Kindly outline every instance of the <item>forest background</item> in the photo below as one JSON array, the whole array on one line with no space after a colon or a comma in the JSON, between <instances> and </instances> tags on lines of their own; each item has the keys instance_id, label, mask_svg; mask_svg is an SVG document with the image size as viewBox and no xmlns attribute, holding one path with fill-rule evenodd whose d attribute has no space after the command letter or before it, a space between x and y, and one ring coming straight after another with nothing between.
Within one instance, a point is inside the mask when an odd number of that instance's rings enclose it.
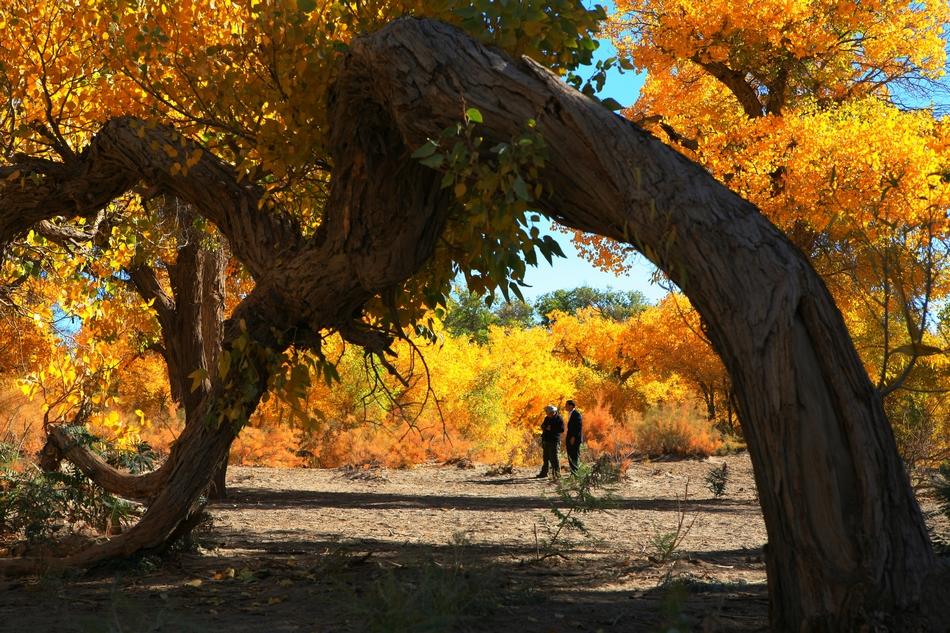
<instances>
[{"instance_id":1,"label":"forest background","mask_svg":"<svg viewBox=\"0 0 950 633\"><path fill-rule=\"evenodd\" d=\"M911 465L931 466L950 458L950 400L947 213L950 203L950 134L944 78L949 8L942 2L770 2L738 8L727 2L694 3L683 0L621 0L612 5L602 31L619 53L586 68L592 94L616 67L647 73L639 98L621 114L649 129L762 209L809 256L835 296L872 379L881 392L904 459ZM395 344L394 373L337 337L322 347L329 364L296 359L232 447L231 463L323 467L378 462L392 467L462 457L480 461L520 464L533 461L541 406L574 397L584 412L588 445L592 453L706 455L742 445L729 379L704 337L702 324L685 299L674 292L652 305L640 294L582 288L549 293L530 304L513 296L489 304L458 286L445 310L431 313L432 330ZM0 439L21 455L39 450L45 424L85 413L91 431L125 448L166 452L184 425L179 395L170 388L154 308L130 287L128 271L145 258L174 262L181 243L170 228L133 220L113 226L90 258L79 258L61 235L33 232L3 258L0 333ZM631 265L632 252L588 235L571 235L585 257L604 270L623 275ZM69 14L38 15L22 4L23 50L4 53L17 56L21 74L48 61L48 53L30 45L30 24L65 24ZM248 274L232 260L225 271L225 313L251 288ZM68 109L80 101L69 95L69 59L62 58L59 89L43 101ZM163 5L155 21L187 23L190 3ZM271 116L264 101L261 137ZM728 68L745 68L741 78L727 73ZM212 370L227 374L226 359Z\"/></svg>"}]
</instances>

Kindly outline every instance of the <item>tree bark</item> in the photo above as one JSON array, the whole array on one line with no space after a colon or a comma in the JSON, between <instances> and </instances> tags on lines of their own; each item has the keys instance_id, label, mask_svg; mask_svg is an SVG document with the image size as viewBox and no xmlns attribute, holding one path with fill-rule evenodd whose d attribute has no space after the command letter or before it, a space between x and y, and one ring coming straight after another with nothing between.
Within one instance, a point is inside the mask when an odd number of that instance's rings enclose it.
<instances>
[{"instance_id":1,"label":"tree bark","mask_svg":"<svg viewBox=\"0 0 950 633\"><path fill-rule=\"evenodd\" d=\"M924 581L936 564L923 519L906 477L882 405L851 342L843 321L823 283L800 251L754 207L714 180L708 173L639 128L585 98L531 61L516 62L481 46L449 26L405 19L354 43L339 81L338 94L350 94L388 110L408 148L416 148L460 119L463 107L478 107L484 118L485 147L511 139L532 118L549 146L542 208L563 224L633 244L678 284L708 324L710 337L732 377L751 454L769 537L766 553L773 629L783 631L839 631L881 626L901 627L931 607L921 600ZM348 109L358 113L367 106L355 100Z\"/></svg>"},{"instance_id":2,"label":"tree bark","mask_svg":"<svg viewBox=\"0 0 950 633\"><path fill-rule=\"evenodd\" d=\"M160 468L152 472L136 475L121 471L108 464L95 453L73 441L60 425L51 425L48 430L47 441L41 453L42 457L41 466L46 470L58 470L62 459L68 459L94 482L108 492L128 499L146 502L151 499L163 484L167 471Z\"/></svg>"},{"instance_id":3,"label":"tree bark","mask_svg":"<svg viewBox=\"0 0 950 633\"><path fill-rule=\"evenodd\" d=\"M203 259L201 269L203 296L200 302L200 320L204 346L203 355L206 367L212 370L218 366L218 354L221 348L223 332L222 327L225 317L225 282L228 259L228 250L223 240L219 240L218 247L208 251ZM224 499L227 495L226 480L228 461L227 454L214 474L208 492L209 499L214 500Z\"/></svg>"}]
</instances>

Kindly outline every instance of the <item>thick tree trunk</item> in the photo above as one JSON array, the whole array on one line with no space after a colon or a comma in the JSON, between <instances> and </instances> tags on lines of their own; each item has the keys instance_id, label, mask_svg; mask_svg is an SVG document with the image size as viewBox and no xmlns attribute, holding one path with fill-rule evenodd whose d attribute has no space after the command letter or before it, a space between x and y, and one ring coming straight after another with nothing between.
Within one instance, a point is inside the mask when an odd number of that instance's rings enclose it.
<instances>
[{"instance_id":1,"label":"thick tree trunk","mask_svg":"<svg viewBox=\"0 0 950 633\"><path fill-rule=\"evenodd\" d=\"M213 474L225 461L232 442L241 428L240 420L230 421L224 418L224 413L238 407L244 419L253 412L266 388L272 367L270 354L247 354L246 380L227 386L218 381L198 406L192 423L188 424L174 446L168 459L161 469L164 484L157 489L143 518L127 532L64 559L10 559L0 561L0 573L14 574L42 572L49 569L73 566L88 566L107 559L128 556L139 551L162 547L175 532L178 525L197 510L200 496L207 488ZM280 336L289 328L275 296L264 289L258 288L241 303L225 327L224 351L236 353L234 345L236 340L248 341L279 355L293 339Z\"/></svg>"},{"instance_id":2,"label":"thick tree trunk","mask_svg":"<svg viewBox=\"0 0 950 633\"><path fill-rule=\"evenodd\" d=\"M709 174L634 125L585 98L530 61L516 62L477 44L453 28L431 22L403 20L355 43L339 80L338 93L353 96L346 111L359 115L371 105L388 111L409 149L417 147L460 119L463 107L477 107L484 116L485 147L514 137L529 119L536 119L549 148L543 208L563 224L633 244L681 287L709 325L709 335L732 377L753 462L769 536L766 558L775 631L843 631L883 625L901 627L920 609L924 579L934 566L934 557L921 514L908 483L882 405L854 349L840 315L824 285L802 254L756 209L714 180Z\"/></svg>"}]
</instances>

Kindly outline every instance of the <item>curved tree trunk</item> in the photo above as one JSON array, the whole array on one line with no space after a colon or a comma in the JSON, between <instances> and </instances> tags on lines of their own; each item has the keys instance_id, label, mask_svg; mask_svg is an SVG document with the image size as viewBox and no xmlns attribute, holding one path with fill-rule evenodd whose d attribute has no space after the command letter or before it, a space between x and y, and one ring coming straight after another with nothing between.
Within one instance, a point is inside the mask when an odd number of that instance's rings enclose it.
<instances>
[{"instance_id":1,"label":"curved tree trunk","mask_svg":"<svg viewBox=\"0 0 950 633\"><path fill-rule=\"evenodd\" d=\"M880 401L853 346L842 319L824 284L801 253L754 207L714 180L708 173L634 125L585 98L530 61L518 63L477 44L453 28L425 21L403 20L354 43L337 91L350 100L345 111L359 121L381 107L395 120L406 146L414 149L460 119L464 107L477 107L484 116L485 147L513 138L531 118L550 147L542 208L563 224L633 244L680 286L708 324L710 337L733 379L770 539L766 555L774 630L844 631L880 625L911 626L905 618L921 610L922 586L935 561L920 510L914 499Z\"/></svg>"},{"instance_id":2,"label":"curved tree trunk","mask_svg":"<svg viewBox=\"0 0 950 633\"><path fill-rule=\"evenodd\" d=\"M363 304L375 295L396 289L432 255L447 216L450 196L438 186L440 175L404 157L406 152L390 120L376 116L366 126L353 120L337 134L336 175L324 221L315 236L306 240L294 223L260 203L261 190L239 184L233 171L206 151L187 175L171 168L175 163L150 147L175 144L192 154L197 147L168 129L128 118L110 120L83 153L81 161L68 167L22 166L34 176L26 185L0 190L0 240L9 239L30 226L23 219L84 215L141 181L157 186L191 204L227 237L236 256L252 271L258 285L238 306L226 325L222 353L236 354L248 360L241 381L213 373L211 387L196 407L195 421L187 425L162 468L163 484L140 522L126 533L68 558L57 561L22 559L0 561L0 573L32 573L54 565L90 565L99 561L161 546L193 511L216 470L223 467L233 438L258 404L281 352L290 344L306 346L318 343L321 331L332 328L371 351L381 352L392 341L362 332L359 320ZM236 423L220 422L226 412Z\"/></svg>"},{"instance_id":3,"label":"curved tree trunk","mask_svg":"<svg viewBox=\"0 0 950 633\"><path fill-rule=\"evenodd\" d=\"M108 492L127 499L146 502L152 498L161 487L168 472L168 469L160 468L147 473L136 475L115 468L101 459L98 454L75 442L61 425L51 425L47 431L47 441L41 452L41 467L48 471L58 470L63 459L69 460L94 482Z\"/></svg>"}]
</instances>

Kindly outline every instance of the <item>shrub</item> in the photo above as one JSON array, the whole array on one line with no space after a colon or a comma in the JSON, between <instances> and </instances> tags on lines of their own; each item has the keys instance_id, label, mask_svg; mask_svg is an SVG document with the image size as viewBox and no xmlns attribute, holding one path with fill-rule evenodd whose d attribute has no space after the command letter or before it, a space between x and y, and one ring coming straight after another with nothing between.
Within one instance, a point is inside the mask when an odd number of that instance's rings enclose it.
<instances>
[{"instance_id":1,"label":"shrub","mask_svg":"<svg viewBox=\"0 0 950 633\"><path fill-rule=\"evenodd\" d=\"M648 455L709 456L717 451L722 442L717 432L713 429L712 424L694 408L684 403L660 405L646 412L642 421L635 429L638 451Z\"/></svg>"},{"instance_id":2,"label":"shrub","mask_svg":"<svg viewBox=\"0 0 950 633\"><path fill-rule=\"evenodd\" d=\"M729 475L726 463L722 463L719 467L712 467L706 474L704 480L708 489L718 498L724 494L728 481Z\"/></svg>"},{"instance_id":3,"label":"shrub","mask_svg":"<svg viewBox=\"0 0 950 633\"><path fill-rule=\"evenodd\" d=\"M568 531L576 531L586 536L590 535L581 517L594 512L606 511L615 506L616 500L612 489L604 486L609 482L610 472L606 473L595 465L580 463L578 470L571 476L558 479L555 491L560 505L552 507L550 511L556 519L552 525L543 519L541 523L548 535L542 544L535 533L536 543L536 560L540 561L555 556L564 557L564 547L559 545L559 538Z\"/></svg>"},{"instance_id":4,"label":"shrub","mask_svg":"<svg viewBox=\"0 0 950 633\"><path fill-rule=\"evenodd\" d=\"M139 506L106 493L71 464L66 463L57 471L45 472L30 463L20 472L6 466L0 468L0 533L17 538L21 537L31 542L49 538L61 531L78 531L87 527L102 532L119 531L138 511ZM137 472L152 469L154 454L148 445L141 445L134 451L123 451L90 434L83 427L71 427L66 430L73 439L96 451L110 464Z\"/></svg>"},{"instance_id":5,"label":"shrub","mask_svg":"<svg viewBox=\"0 0 950 633\"><path fill-rule=\"evenodd\" d=\"M614 455L630 454L635 444L636 438L634 432L624 420L616 418L607 407L598 402L595 406L588 407L583 412L585 442L590 452L595 455L607 454Z\"/></svg>"},{"instance_id":6,"label":"shrub","mask_svg":"<svg viewBox=\"0 0 950 633\"><path fill-rule=\"evenodd\" d=\"M680 548L690 532L697 517L688 518L685 506L688 500L689 488L689 480L687 479L682 498L677 497L676 525L672 529L664 530L658 530L650 537L649 544L653 552L653 559L657 562L662 564L678 558L680 554Z\"/></svg>"},{"instance_id":7,"label":"shrub","mask_svg":"<svg viewBox=\"0 0 950 633\"><path fill-rule=\"evenodd\" d=\"M136 506L104 492L74 467L66 466L60 471L46 473L31 465L22 472L7 470L0 471L0 532L13 536L21 536L28 541L36 541L48 538L61 530L74 531L86 526L101 532L119 530L136 512Z\"/></svg>"},{"instance_id":8,"label":"shrub","mask_svg":"<svg viewBox=\"0 0 950 633\"><path fill-rule=\"evenodd\" d=\"M625 478L630 465L630 460L622 455L604 453L597 457L591 468L591 476L597 486L608 484L621 482Z\"/></svg>"}]
</instances>

